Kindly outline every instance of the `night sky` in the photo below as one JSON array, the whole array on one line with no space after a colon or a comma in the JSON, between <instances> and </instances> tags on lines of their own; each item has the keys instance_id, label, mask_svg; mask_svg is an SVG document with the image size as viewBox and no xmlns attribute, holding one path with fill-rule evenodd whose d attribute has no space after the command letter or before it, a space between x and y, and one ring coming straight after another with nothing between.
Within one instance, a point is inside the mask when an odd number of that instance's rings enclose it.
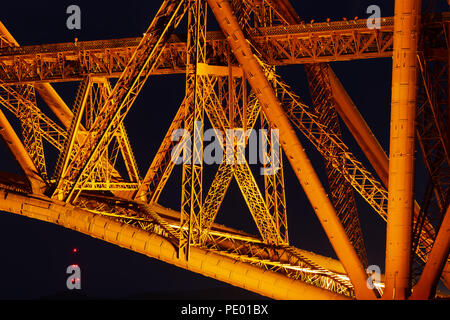
<instances>
[{"instance_id":1,"label":"night sky","mask_svg":"<svg viewBox=\"0 0 450 320\"><path fill-rule=\"evenodd\" d=\"M206 298L215 292L226 298L248 297L253 298L257 296L212 279L196 274L58 226L7 213L0 213L0 275L0 299L30 299L57 296L67 293L65 272L68 265L78 263L81 268L82 295L98 298L149 297L177 297L184 294L194 297ZM2 4L0 19L20 45L30 45L63 42L104 39L140 36L146 30L161 2L128 0L120 2L104 1L8 1ZM182 100L185 88L185 75L151 76L125 120L140 171L144 175ZM332 63L333 68L383 147L388 154L390 106L391 58ZM288 163L285 162L286 191L290 240L292 245L321 254L336 257L308 201ZM323 21L328 17L332 20L356 17L367 18L366 9L371 4L380 5L382 16L393 16L394 1L357 0L349 1L316 0L312 1L291 1L298 14L306 21ZM384 271L385 222L355 193L370 264L378 264ZM218 215L217 222L255 234L256 227L234 180ZM309 92L302 65L277 68L282 77L306 103L310 103ZM180 201L181 165L174 172L161 198L162 205L178 210ZM66 7L75 3L81 7L81 30L66 29ZM322 180L326 184L322 158L307 140L299 136ZM78 83L63 83L53 85L68 105L72 107ZM0 170L9 172L22 173L3 144ZM345 127L341 126L344 138L350 148L367 167L371 168ZM204 174L207 187L217 167L209 167ZM417 181L426 181L419 154ZM422 198L424 183L416 183L417 200ZM4 112L12 123L17 125L10 113ZM211 30L217 28L217 23L211 23ZM39 99L38 103L42 108L43 102ZM74 255L73 248L79 251Z\"/></svg>"}]
</instances>

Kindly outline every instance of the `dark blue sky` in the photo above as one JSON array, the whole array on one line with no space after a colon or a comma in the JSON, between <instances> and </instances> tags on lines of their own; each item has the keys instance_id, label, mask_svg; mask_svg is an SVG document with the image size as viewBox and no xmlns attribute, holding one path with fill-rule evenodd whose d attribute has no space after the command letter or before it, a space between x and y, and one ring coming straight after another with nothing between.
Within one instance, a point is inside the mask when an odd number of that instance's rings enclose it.
<instances>
[{"instance_id":1,"label":"dark blue sky","mask_svg":"<svg viewBox=\"0 0 450 320\"><path fill-rule=\"evenodd\" d=\"M0 298L37 298L65 291L66 267L75 261L81 266L83 293L91 297L114 298L151 292L190 292L197 289L229 288L226 284L183 270L61 227L6 213L0 213L0 273L3 278L0 284ZM80 40L90 40L139 36L145 31L161 2L128 0L123 2L101 1L9 1L3 4L0 19L20 44L25 45L73 41L76 36ZM144 175L182 99L184 92L184 75L150 77L125 121L142 176ZM391 63L390 59L332 63L332 66L384 148L388 152ZM292 244L304 249L332 256L333 251L291 169L286 165L287 200L290 237ZM392 16L394 9L393 1L348 1L317 0L313 1L291 1L303 20L323 21L328 17L333 20L356 17L367 18L366 9L371 4L380 5L382 16ZM357 202L369 258L369 264L377 264L384 268L385 232L382 219L357 195ZM218 222L255 233L255 226L234 181L218 215ZM284 78L305 101L309 102L309 93L303 67L298 65L278 69ZM179 208L180 167L176 169L168 189L162 196L162 204L175 209ZM66 7L72 4L80 5L82 16L80 31L66 29ZM63 83L54 86L69 106L73 103L77 85L72 83ZM302 139L314 166L322 178L325 177L321 158L306 140ZM1 170L20 173L11 156L6 155L0 160ZM344 130L346 140L354 153L360 156L359 150L348 132ZM75 246L80 252L76 255L71 252Z\"/></svg>"}]
</instances>

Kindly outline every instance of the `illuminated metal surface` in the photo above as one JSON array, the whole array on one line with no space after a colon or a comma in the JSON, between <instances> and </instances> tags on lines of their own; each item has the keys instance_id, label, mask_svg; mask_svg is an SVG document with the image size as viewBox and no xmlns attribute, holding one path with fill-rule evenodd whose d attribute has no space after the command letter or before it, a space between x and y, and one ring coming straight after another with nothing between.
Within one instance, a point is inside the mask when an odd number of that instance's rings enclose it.
<instances>
[{"instance_id":1,"label":"illuminated metal surface","mask_svg":"<svg viewBox=\"0 0 450 320\"><path fill-rule=\"evenodd\" d=\"M417 132L419 143L431 181L424 202L419 206L408 192L411 220L404 213L397 216L413 222L409 225L402 224L405 230L411 230L412 238L402 237L390 227L387 234L412 248L405 251L391 251L396 244L389 243L387 282L375 283L376 290L367 289L365 268L368 264L353 193L353 188L385 221L401 211L388 206L388 198L394 196L385 187L389 181L387 157L327 62L393 56L394 18L382 18L380 30L367 30L366 20L356 20L303 24L287 0L237 1L190 1L165 0L143 38L123 39L21 47L0 23L0 106L20 121L22 138L17 136L4 114L0 111L1 134L29 181L0 175L0 209L61 225L210 277L277 299L374 299L384 293L384 298L408 299L410 282L406 260L415 254L424 271L410 298L433 298L439 274L448 280L448 190L448 54L445 24L449 19L445 12L431 21L423 18L423 50L410 61L420 66L417 127L410 113L408 128ZM158 205L158 200L174 168L171 155L180 153L187 145L171 140L173 131L184 127L201 141L206 116L217 134L225 135L227 129L251 130L259 125L270 133L262 142L271 147L270 131L280 129L279 168L276 174L264 176L263 188L259 186L247 162L221 163L209 188L204 188L202 157L203 144L191 144L191 162L183 164L181 207L174 211ZM145 175L141 178L123 120L150 74L186 73L185 97ZM289 245L288 213L283 159L289 160L340 261L316 255ZM232 179L235 179L260 234L251 235L214 223ZM305 66L314 107L307 106L277 74L275 66L314 62ZM324 158L331 195L326 193L296 135L294 126L306 137ZM337 115L341 116L377 173L381 181L352 153L343 140ZM81 81L75 101L70 109L48 82L71 81ZM226 159L226 150L244 150L249 144L249 138L220 141ZM46 166L44 139L58 152L56 167L51 174ZM206 32L206 7L211 8L223 31ZM185 14L188 18L188 37L171 34ZM36 91L59 121L45 114L36 102ZM125 174L121 175L117 169L119 157L124 162ZM397 272L404 280L392 282L392 272ZM120 77L113 88L108 78ZM435 223L437 216L444 220L441 225Z\"/></svg>"},{"instance_id":2,"label":"illuminated metal surface","mask_svg":"<svg viewBox=\"0 0 450 320\"><path fill-rule=\"evenodd\" d=\"M386 257L386 285L383 297L387 299L407 299L410 282L410 264L412 216L414 202L413 193L414 172L415 124L417 68L417 50L420 26L421 0L395 0L394 52L393 58L390 137L389 182L388 188L389 194L387 224Z\"/></svg>"},{"instance_id":3,"label":"illuminated metal surface","mask_svg":"<svg viewBox=\"0 0 450 320\"><path fill-rule=\"evenodd\" d=\"M340 21L329 23L304 24L287 28L273 27L268 27L257 29L250 35L254 45L261 49L265 50L269 62L275 65L284 65L325 61L341 61L345 60L390 57L392 53L392 42L393 18L383 18L382 27L379 31L367 29L365 20L351 21ZM13 84L32 82L52 82L81 80L89 74L98 76L117 77L124 71L127 64L137 46L142 38L127 38L114 40L84 41L73 43L51 44L43 46L27 46L0 50L0 78L6 83ZM152 74L184 73L186 69L186 43L181 40L179 36L172 35L161 54L160 58L152 71ZM208 32L206 36L208 45L215 56L208 57L221 59L226 51L226 42L221 32Z\"/></svg>"}]
</instances>

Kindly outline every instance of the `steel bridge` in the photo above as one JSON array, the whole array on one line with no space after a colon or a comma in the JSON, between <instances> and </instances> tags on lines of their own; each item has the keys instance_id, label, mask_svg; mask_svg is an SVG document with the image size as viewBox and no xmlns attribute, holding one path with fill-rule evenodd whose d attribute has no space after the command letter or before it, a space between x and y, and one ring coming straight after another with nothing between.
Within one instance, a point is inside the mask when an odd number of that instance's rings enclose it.
<instances>
[{"instance_id":1,"label":"steel bridge","mask_svg":"<svg viewBox=\"0 0 450 320\"><path fill-rule=\"evenodd\" d=\"M449 205L450 160L448 52L450 13L435 12L419 0L395 0L395 17L381 17L379 28L369 28L365 19L304 23L287 0L161 0L162 4L142 37L26 46L21 46L0 22L0 134L25 176L0 175L0 210L56 224L174 265L276 299L433 299L438 281L450 286L449 239L450 222ZM186 74L185 96L144 176L140 173L123 121L150 75ZM384 151L328 62L392 57L392 84L389 156ZM279 132L279 147L270 136L263 143L278 150L279 170L257 182L246 158L225 161L228 150L244 150L249 143L249 137L222 141L223 159L211 183L204 182L203 143L204 125L208 120L217 136L225 136L228 129L247 130L258 127L270 133ZM291 166L338 258L332 259L290 245L283 167ZM368 261L355 198L358 194L386 224L386 269L381 281L368 285ZM235 179L259 232L254 235L218 224L215 220L231 181ZM277 67L304 64L313 105L306 105L277 72ZM180 208L161 207L158 201L174 168L173 154L183 155ZM414 193L415 151L421 152L429 180L425 193L417 202ZM323 158L328 184L327 192L299 138L300 134L310 142ZM69 107L53 88L51 83L77 81L79 85L75 100ZM362 160L344 143L341 126L343 122L360 147L366 159ZM181 127L194 135L193 145L186 139L173 141L172 133ZM208 31L206 25L208 9L212 12L221 30ZM20 124L20 134L16 132L6 117L15 117ZM51 115L46 114L37 102L36 95L40 95ZM55 169L47 168L49 157L57 152ZM185 16L187 34L175 33ZM126 171L117 169L121 160ZM45 152L48 144L54 152Z\"/></svg>"}]
</instances>

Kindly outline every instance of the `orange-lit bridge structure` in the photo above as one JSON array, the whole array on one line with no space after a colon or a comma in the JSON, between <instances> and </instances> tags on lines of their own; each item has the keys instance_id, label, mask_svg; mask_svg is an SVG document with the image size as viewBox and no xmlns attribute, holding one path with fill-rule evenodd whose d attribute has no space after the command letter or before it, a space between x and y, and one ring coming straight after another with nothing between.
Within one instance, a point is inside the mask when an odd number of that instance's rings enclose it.
<instances>
[{"instance_id":1,"label":"orange-lit bridge structure","mask_svg":"<svg viewBox=\"0 0 450 320\"><path fill-rule=\"evenodd\" d=\"M56 224L200 274L276 299L430 299L435 297L438 281L450 286L449 239L449 148L449 32L450 14L430 12L420 0L395 0L395 17L381 17L378 28L369 28L366 20L356 19L311 23L303 21L287 0L164 0L143 36L134 38L25 46L21 47L4 25L0 23L0 134L24 173L22 178L5 173L0 176L0 210ZM123 122L145 83L155 74L164 75L174 73L186 74L185 96L154 158L148 160L148 171L141 175ZM392 57L392 84L389 155L385 153L328 62ZM258 181L246 161L224 161L220 164L212 181L204 181L203 134L206 121L210 123L218 137L231 129L247 130L258 127L279 132L279 146L268 136L264 144L279 149L280 170ZM291 166L338 258L332 259L290 245L286 203L283 167ZM386 224L386 249L385 274L373 283L366 270L369 264L355 198L360 196ZM215 219L232 179L236 181L259 232L253 235L216 223ZM307 76L313 105L306 105L277 72L277 67L303 63ZM184 156L181 181L181 207L168 209L159 204L158 200L174 168L173 154ZM425 194L419 202L414 199L415 152L420 152L429 178ZM329 188L320 180L300 139L300 135L309 140L323 158ZM53 82L79 81L75 101L68 106L53 88ZM353 136L371 167L366 165L344 142L340 124L341 120ZM246 149L249 138L221 141L222 150ZM173 141L172 133L182 127L197 137L191 145L187 139ZM221 30L210 31L205 27L209 10L215 18ZM16 132L6 117L14 117L20 122L20 132ZM187 34L175 33L183 18L187 23ZM47 168L50 155L57 156L53 170ZM37 102L36 94L45 102L47 115Z\"/></svg>"}]
</instances>

